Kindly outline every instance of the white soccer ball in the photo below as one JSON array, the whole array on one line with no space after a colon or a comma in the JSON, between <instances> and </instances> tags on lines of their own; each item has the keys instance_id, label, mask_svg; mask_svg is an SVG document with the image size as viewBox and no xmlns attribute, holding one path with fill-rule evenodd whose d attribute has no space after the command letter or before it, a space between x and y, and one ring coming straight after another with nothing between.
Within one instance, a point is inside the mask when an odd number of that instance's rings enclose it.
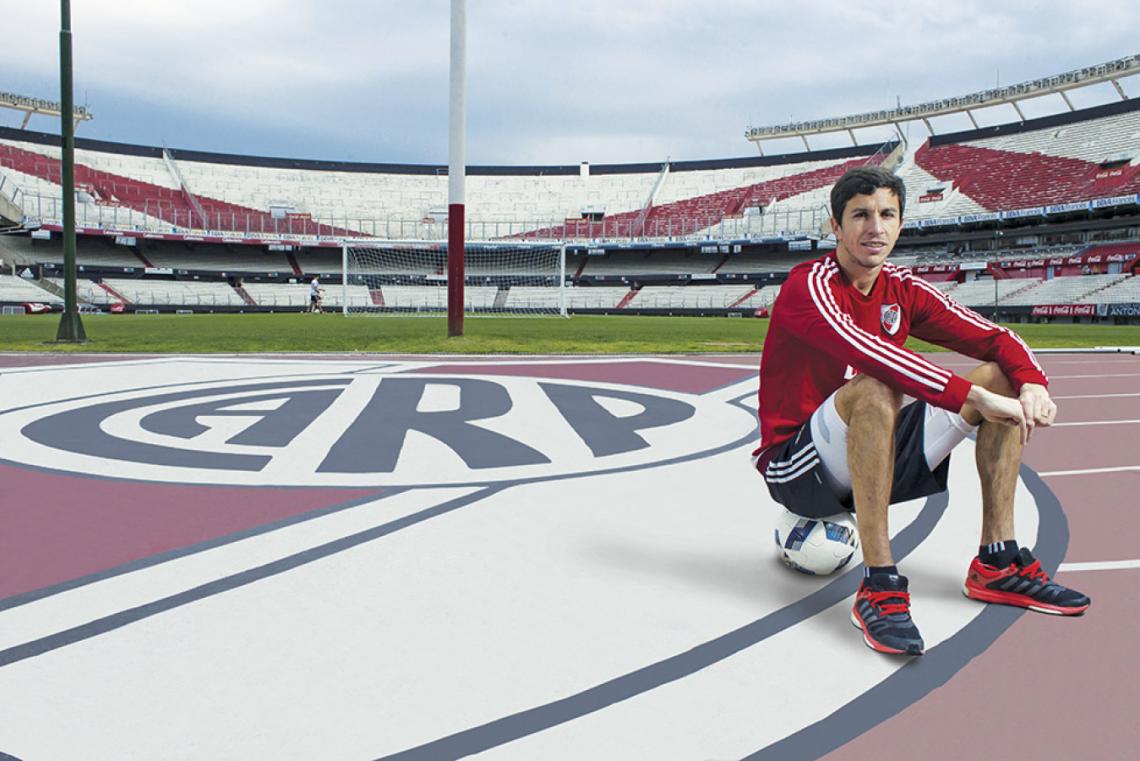
<instances>
[{"instance_id":1,"label":"white soccer ball","mask_svg":"<svg viewBox=\"0 0 1140 761\"><path fill-rule=\"evenodd\" d=\"M859 545L859 537L854 515L846 512L821 518L805 518L781 507L781 512L776 519L775 540L781 560L789 567L800 572L815 575L828 575L846 566L850 561Z\"/></svg>"}]
</instances>

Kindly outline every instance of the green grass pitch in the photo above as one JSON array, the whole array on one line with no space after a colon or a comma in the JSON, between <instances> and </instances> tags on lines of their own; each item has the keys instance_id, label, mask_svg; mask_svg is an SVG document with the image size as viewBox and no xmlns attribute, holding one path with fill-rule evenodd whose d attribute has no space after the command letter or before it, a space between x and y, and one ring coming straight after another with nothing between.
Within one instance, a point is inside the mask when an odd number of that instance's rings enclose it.
<instances>
[{"instance_id":1,"label":"green grass pitch","mask_svg":"<svg viewBox=\"0 0 1140 761\"><path fill-rule=\"evenodd\" d=\"M291 353L295 352L433 354L620 354L745 353L760 351L768 324L768 319L705 317L574 316L569 319L466 317L463 337L449 338L444 317L311 315L295 313L268 314L123 315L83 315L83 324L89 340L78 344L55 343L60 315L0 316L0 351L41 352L185 353ZM1008 324L1033 348L1086 348L1100 346L1140 346L1140 326L1060 324ZM919 351L937 350L928 344L912 340L908 345Z\"/></svg>"}]
</instances>

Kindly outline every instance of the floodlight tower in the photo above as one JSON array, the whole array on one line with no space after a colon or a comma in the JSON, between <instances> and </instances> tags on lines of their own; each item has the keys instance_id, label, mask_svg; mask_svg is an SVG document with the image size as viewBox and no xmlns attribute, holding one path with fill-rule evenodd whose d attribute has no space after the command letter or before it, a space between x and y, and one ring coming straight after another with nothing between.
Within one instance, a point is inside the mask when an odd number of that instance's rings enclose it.
<instances>
[{"instance_id":1,"label":"floodlight tower","mask_svg":"<svg viewBox=\"0 0 1140 761\"><path fill-rule=\"evenodd\" d=\"M463 336L465 216L464 184L465 178L465 117L464 113L465 79L465 16L466 0L451 0L450 51L449 145L448 266L448 336Z\"/></svg>"},{"instance_id":2,"label":"floodlight tower","mask_svg":"<svg viewBox=\"0 0 1140 761\"><path fill-rule=\"evenodd\" d=\"M57 332L57 341L76 342L86 341L86 337L77 305L74 155L74 114L72 75L72 51L70 21L70 0L61 0L60 63L61 105L61 129L64 267L65 282L64 295L65 306Z\"/></svg>"}]
</instances>

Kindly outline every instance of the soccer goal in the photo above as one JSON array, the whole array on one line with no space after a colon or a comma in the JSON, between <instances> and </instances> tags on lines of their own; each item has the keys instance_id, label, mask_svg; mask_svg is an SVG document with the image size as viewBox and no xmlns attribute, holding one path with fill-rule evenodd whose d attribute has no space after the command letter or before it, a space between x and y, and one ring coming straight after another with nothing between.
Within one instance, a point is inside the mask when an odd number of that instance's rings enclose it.
<instances>
[{"instance_id":1,"label":"soccer goal","mask_svg":"<svg viewBox=\"0 0 1140 761\"><path fill-rule=\"evenodd\" d=\"M330 288L330 296L339 291L340 305L326 297L326 306L340 307L343 313L391 313L437 315L447 313L448 285L447 244L437 242L354 241L344 243L342 254L342 288ZM567 315L565 279L566 253L564 244L494 243L467 243L465 249L464 314L472 316Z\"/></svg>"}]
</instances>

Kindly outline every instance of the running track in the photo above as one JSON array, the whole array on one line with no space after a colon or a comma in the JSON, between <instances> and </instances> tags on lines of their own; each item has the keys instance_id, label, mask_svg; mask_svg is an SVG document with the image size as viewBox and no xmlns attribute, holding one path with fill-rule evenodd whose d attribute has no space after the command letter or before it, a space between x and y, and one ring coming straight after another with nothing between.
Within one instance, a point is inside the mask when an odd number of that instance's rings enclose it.
<instances>
[{"instance_id":1,"label":"running track","mask_svg":"<svg viewBox=\"0 0 1140 761\"><path fill-rule=\"evenodd\" d=\"M996 753L1030 759L1132 759L1140 745L1140 726L1135 719L1140 703L1140 657L1135 634L1140 628L1140 512L1135 495L1140 493L1140 357L1130 354L1051 353L1039 355L1051 379L1051 391L1060 408L1056 427L1036 433L1024 460L1058 499L1068 521L1069 543L1056 578L1089 594L1094 602L1088 614L1076 620L1010 612L1011 625L991 646L954 674L943 686L824 756L828 759L865 759L917 754L926 759L952 759ZM106 361L115 357L10 355L0 357L0 368ZM958 356L932 355L934 361L963 374L976 363ZM756 357L733 355L699 359L755 368ZM0 759L4 759L4 729L0 718ZM456 364L487 359L449 359ZM921 658L907 668L922 669Z\"/></svg>"}]
</instances>

